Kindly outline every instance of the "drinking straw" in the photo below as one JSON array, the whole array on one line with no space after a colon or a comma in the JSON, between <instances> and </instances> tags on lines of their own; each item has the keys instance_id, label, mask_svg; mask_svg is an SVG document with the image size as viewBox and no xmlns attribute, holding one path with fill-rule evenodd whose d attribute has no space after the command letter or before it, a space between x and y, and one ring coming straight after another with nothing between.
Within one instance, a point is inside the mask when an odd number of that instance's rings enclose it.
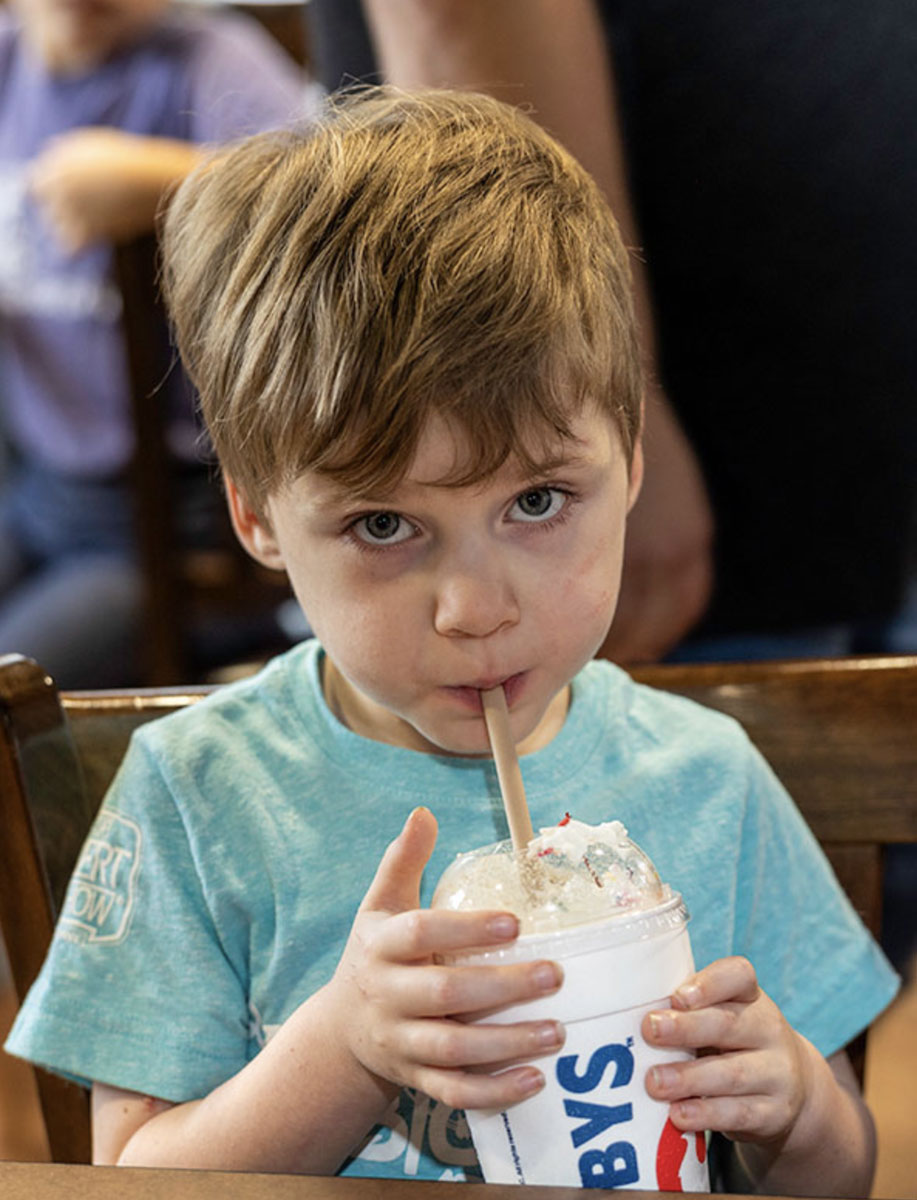
<instances>
[{"instance_id":1,"label":"drinking straw","mask_svg":"<svg viewBox=\"0 0 917 1200\"><path fill-rule=\"evenodd\" d=\"M534 836L518 759L509 722L509 716L503 686L499 686L480 692L486 725L495 763L504 806L514 850L523 850Z\"/></svg>"}]
</instances>

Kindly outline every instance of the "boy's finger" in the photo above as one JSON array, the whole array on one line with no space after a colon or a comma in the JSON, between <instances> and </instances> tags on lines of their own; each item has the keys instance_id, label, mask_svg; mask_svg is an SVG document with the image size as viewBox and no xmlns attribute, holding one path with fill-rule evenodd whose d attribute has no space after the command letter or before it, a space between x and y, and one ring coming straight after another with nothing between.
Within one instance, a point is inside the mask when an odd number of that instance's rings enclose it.
<instances>
[{"instance_id":1,"label":"boy's finger","mask_svg":"<svg viewBox=\"0 0 917 1200\"><path fill-rule=\"evenodd\" d=\"M649 1070L646 1077L646 1090L654 1099L671 1102L700 1096L711 1097L724 1096L775 1095L785 1082L786 1074L778 1057L764 1052L739 1053L707 1055L694 1059L657 1065Z\"/></svg>"},{"instance_id":2,"label":"boy's finger","mask_svg":"<svg viewBox=\"0 0 917 1200\"><path fill-rule=\"evenodd\" d=\"M490 1024L470 1025L452 1020L427 1019L413 1022L405 1036L405 1049L414 1061L432 1066L450 1068L490 1067L490 1070L558 1051L562 1047L565 1037L564 1027L557 1021L538 1021L504 1025Z\"/></svg>"},{"instance_id":3,"label":"boy's finger","mask_svg":"<svg viewBox=\"0 0 917 1200\"><path fill-rule=\"evenodd\" d=\"M684 982L672 995L672 1008L690 1010L731 1001L750 1003L757 999L760 991L754 967L745 957L735 956L715 961Z\"/></svg>"},{"instance_id":4,"label":"boy's finger","mask_svg":"<svg viewBox=\"0 0 917 1200\"><path fill-rule=\"evenodd\" d=\"M470 967L445 967L429 966L419 969L414 965L397 965L388 973L386 985L389 1001L396 1010L427 1017L460 1016L467 1018L555 993L563 982L563 973L558 964L546 959L529 963L500 966Z\"/></svg>"},{"instance_id":5,"label":"boy's finger","mask_svg":"<svg viewBox=\"0 0 917 1200\"><path fill-rule=\"evenodd\" d=\"M653 1011L644 1017L641 1028L644 1037L648 1043L655 1046L696 1050L710 1048L725 1051L753 1049L766 1045L771 1039L771 1027L746 1005L729 1003L687 1012L674 1009Z\"/></svg>"},{"instance_id":6,"label":"boy's finger","mask_svg":"<svg viewBox=\"0 0 917 1200\"><path fill-rule=\"evenodd\" d=\"M401 912L419 907L421 876L436 843L437 823L432 813L427 808L419 807L412 811L397 838L387 847L375 876L360 906L361 911Z\"/></svg>"},{"instance_id":7,"label":"boy's finger","mask_svg":"<svg viewBox=\"0 0 917 1200\"><path fill-rule=\"evenodd\" d=\"M419 1070L412 1082L413 1086L444 1103L449 1108L461 1110L483 1108L504 1109L529 1097L542 1089L545 1081L543 1073L532 1065L525 1065L491 1075L456 1071L432 1067Z\"/></svg>"},{"instance_id":8,"label":"boy's finger","mask_svg":"<svg viewBox=\"0 0 917 1200\"><path fill-rule=\"evenodd\" d=\"M684 1132L717 1131L735 1140L766 1140L778 1136L784 1129L779 1110L767 1096L754 1095L734 1097L704 1097L675 1102L670 1106L669 1115L674 1125Z\"/></svg>"},{"instance_id":9,"label":"boy's finger","mask_svg":"<svg viewBox=\"0 0 917 1200\"><path fill-rule=\"evenodd\" d=\"M439 909L415 909L398 915L378 931L376 944L379 954L383 957L398 961L410 961L486 948L513 941L519 933L519 921L512 913L486 910L461 912Z\"/></svg>"}]
</instances>

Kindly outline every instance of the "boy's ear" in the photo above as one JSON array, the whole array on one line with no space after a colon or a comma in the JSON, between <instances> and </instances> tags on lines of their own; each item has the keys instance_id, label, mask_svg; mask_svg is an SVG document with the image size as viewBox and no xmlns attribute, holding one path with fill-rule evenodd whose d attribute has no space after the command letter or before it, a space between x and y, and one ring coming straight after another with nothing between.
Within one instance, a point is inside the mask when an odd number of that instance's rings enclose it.
<instances>
[{"instance_id":1,"label":"boy's ear","mask_svg":"<svg viewBox=\"0 0 917 1200\"><path fill-rule=\"evenodd\" d=\"M232 525L238 539L249 554L257 561L268 568L284 570L285 565L282 553L268 521L258 513L228 475L224 475L224 483Z\"/></svg>"},{"instance_id":2,"label":"boy's ear","mask_svg":"<svg viewBox=\"0 0 917 1200\"><path fill-rule=\"evenodd\" d=\"M644 474L644 458L642 444L642 438L638 437L634 447L630 467L627 511L630 512L640 493Z\"/></svg>"}]
</instances>

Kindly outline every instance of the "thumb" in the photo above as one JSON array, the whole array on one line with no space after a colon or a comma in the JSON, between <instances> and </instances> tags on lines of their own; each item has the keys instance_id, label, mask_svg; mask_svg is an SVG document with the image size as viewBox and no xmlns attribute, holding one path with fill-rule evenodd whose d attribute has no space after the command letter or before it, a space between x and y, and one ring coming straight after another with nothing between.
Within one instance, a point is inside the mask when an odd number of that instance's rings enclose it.
<instances>
[{"instance_id":1,"label":"thumb","mask_svg":"<svg viewBox=\"0 0 917 1200\"><path fill-rule=\"evenodd\" d=\"M361 911L374 910L394 913L418 908L420 904L420 887L422 874L433 850L437 834L437 821L430 810L420 806L412 811L397 838L387 847L373 880L360 907Z\"/></svg>"}]
</instances>

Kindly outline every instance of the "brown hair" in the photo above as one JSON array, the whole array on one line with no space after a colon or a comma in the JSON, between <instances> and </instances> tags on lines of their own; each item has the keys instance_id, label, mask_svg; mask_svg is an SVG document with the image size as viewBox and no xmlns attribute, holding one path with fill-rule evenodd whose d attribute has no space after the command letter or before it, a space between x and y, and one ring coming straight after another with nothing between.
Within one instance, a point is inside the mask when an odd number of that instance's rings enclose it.
<instances>
[{"instance_id":1,"label":"brown hair","mask_svg":"<svg viewBox=\"0 0 917 1200\"><path fill-rule=\"evenodd\" d=\"M592 178L553 139L521 112L486 96L446 91L407 93L379 87L337 99L317 125L259 135L218 152L184 181L170 205L163 228L164 285L181 356L200 394L204 417L221 464L256 508L274 491L310 468L360 491L394 485L408 468L426 419L434 411L458 423L471 442L467 467L446 483L465 484L485 478L513 454L527 467L544 466L584 402L592 401L616 420L628 456L638 434L642 391L627 256L611 214Z\"/></svg>"}]
</instances>

